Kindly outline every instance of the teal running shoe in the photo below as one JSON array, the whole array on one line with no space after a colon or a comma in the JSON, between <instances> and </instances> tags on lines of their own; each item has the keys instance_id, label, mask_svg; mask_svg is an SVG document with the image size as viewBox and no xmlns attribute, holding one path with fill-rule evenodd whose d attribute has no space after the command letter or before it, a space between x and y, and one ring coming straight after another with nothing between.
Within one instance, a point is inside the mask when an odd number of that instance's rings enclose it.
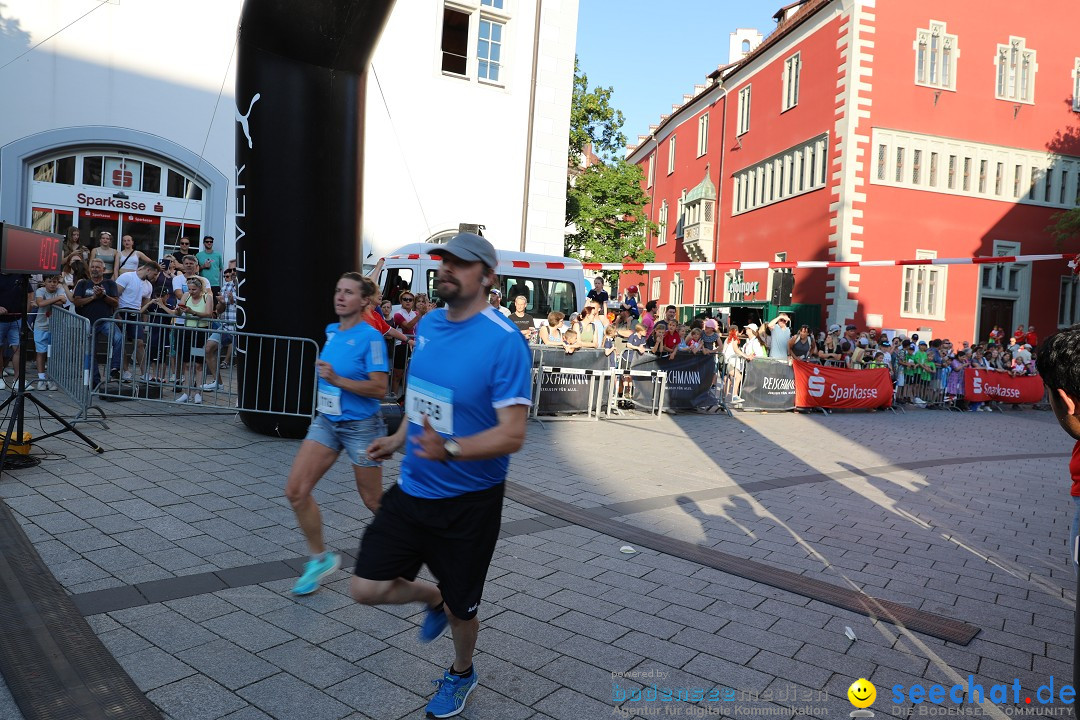
<instances>
[{"instance_id":1,"label":"teal running shoe","mask_svg":"<svg viewBox=\"0 0 1080 720\"><path fill-rule=\"evenodd\" d=\"M340 557L337 553L327 552L321 560L313 558L308 560L305 565L303 573L294 586L291 591L295 595L305 595L313 593L319 588L321 580L340 568Z\"/></svg>"},{"instance_id":2,"label":"teal running shoe","mask_svg":"<svg viewBox=\"0 0 1080 720\"><path fill-rule=\"evenodd\" d=\"M444 609L444 605L441 602L437 608L428 608L424 619L419 630L419 638L422 643L430 643L442 635L448 624L448 618Z\"/></svg>"},{"instance_id":3,"label":"teal running shoe","mask_svg":"<svg viewBox=\"0 0 1080 720\"><path fill-rule=\"evenodd\" d=\"M471 674L466 677L457 676L446 670L442 680L432 681L437 687L436 693L425 709L428 718L445 718L457 715L463 711L468 696L478 683L478 674L474 668Z\"/></svg>"}]
</instances>

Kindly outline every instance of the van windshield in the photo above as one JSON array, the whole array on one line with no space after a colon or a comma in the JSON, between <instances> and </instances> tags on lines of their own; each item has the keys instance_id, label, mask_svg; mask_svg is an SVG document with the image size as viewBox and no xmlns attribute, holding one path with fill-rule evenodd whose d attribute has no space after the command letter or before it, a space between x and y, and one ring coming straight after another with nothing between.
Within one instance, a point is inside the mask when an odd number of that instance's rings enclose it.
<instances>
[{"instance_id":1,"label":"van windshield","mask_svg":"<svg viewBox=\"0 0 1080 720\"><path fill-rule=\"evenodd\" d=\"M559 280L536 278L525 276L505 276L499 278L497 285L503 293L501 306L514 310L513 298L522 293L527 299L526 312L538 320L543 319L551 312L561 312L566 316L579 310L577 306L576 288L572 282ZM433 303L439 304L436 280L437 270L427 270L426 284L428 293Z\"/></svg>"},{"instance_id":2,"label":"van windshield","mask_svg":"<svg viewBox=\"0 0 1080 720\"><path fill-rule=\"evenodd\" d=\"M392 305L396 305L400 304L399 297L403 291L411 290L413 274L413 269L408 267L394 267L386 270L383 278L383 282L381 287L383 300L390 300Z\"/></svg>"}]
</instances>

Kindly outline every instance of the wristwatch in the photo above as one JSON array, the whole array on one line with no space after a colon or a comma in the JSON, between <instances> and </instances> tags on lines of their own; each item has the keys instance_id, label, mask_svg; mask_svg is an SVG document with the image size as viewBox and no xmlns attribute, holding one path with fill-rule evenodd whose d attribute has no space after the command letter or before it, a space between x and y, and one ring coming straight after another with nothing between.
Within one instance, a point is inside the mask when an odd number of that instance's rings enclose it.
<instances>
[{"instance_id":1,"label":"wristwatch","mask_svg":"<svg viewBox=\"0 0 1080 720\"><path fill-rule=\"evenodd\" d=\"M456 460L460 458L462 451L462 449L458 442L452 439L446 439L443 446L449 460Z\"/></svg>"}]
</instances>

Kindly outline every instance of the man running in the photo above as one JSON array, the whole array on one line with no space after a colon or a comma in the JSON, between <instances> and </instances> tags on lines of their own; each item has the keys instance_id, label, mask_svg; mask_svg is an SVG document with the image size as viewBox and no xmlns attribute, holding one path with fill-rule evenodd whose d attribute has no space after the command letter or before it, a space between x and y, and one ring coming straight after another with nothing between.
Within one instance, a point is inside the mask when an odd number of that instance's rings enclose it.
<instances>
[{"instance_id":1,"label":"man running","mask_svg":"<svg viewBox=\"0 0 1080 720\"><path fill-rule=\"evenodd\" d=\"M375 284L358 273L347 272L337 282L333 304L340 321L326 326L327 338L317 362L318 384L317 413L292 465L284 492L292 506L307 541L311 556L292 591L295 595L307 595L317 590L322 579L340 568L340 555L326 551L323 540L321 516L311 492L318 481L334 464L341 450L345 449L354 467L357 486L364 504L375 513L382 490L380 461L367 457L365 450L373 440L384 435L384 425L380 412L380 401L387 392L388 369L385 344L382 337L362 318L378 293Z\"/></svg>"},{"instance_id":2,"label":"man running","mask_svg":"<svg viewBox=\"0 0 1080 720\"><path fill-rule=\"evenodd\" d=\"M367 450L373 460L385 459L404 446L399 482L384 495L381 507L362 538L351 590L355 601L368 605L424 602L428 610L420 630L421 641L431 642L442 634L449 622L456 656L426 708L429 717L444 718L460 713L479 676L471 664L479 626L476 614L500 528L503 495L510 455L523 445L530 397L530 353L521 332L486 301L497 260L493 245L478 235L462 233L428 251L442 260L437 279L439 296L447 307L429 312L418 325L416 347L408 372L405 410L407 419L393 436L376 439ZM438 586L415 579L423 563L438 580Z\"/></svg>"}]
</instances>

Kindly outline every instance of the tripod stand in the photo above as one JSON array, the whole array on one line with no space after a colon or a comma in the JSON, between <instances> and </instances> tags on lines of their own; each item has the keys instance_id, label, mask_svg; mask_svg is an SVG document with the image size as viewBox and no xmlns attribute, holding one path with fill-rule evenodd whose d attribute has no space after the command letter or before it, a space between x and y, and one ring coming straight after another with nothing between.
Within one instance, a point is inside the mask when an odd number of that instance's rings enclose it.
<instances>
[{"instance_id":1,"label":"tripod stand","mask_svg":"<svg viewBox=\"0 0 1080 720\"><path fill-rule=\"evenodd\" d=\"M62 429L40 436L38 441L68 432L74 433L98 454L103 453L104 449L64 419L44 403L26 390L26 358L21 354L27 343L29 325L25 316L20 319L21 325L19 334L20 344L20 361L12 394L0 404L0 411L13 404L7 424L7 431L0 449L0 474L2 474L8 455L13 436L13 430L17 432L18 443L22 444L24 424L25 402L30 401L62 425ZM29 276L23 274L19 284L21 301L25 303L29 285Z\"/></svg>"}]
</instances>

